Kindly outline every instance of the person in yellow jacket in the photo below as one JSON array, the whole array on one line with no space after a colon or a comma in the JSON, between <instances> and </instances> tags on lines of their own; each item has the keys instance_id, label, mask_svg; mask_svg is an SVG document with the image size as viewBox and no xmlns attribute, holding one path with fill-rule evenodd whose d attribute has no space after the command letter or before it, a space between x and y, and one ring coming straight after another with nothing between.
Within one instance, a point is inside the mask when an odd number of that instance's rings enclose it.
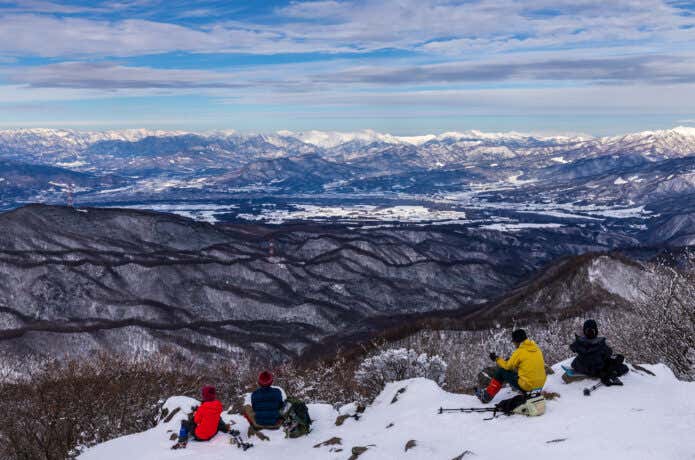
<instances>
[{"instance_id":1,"label":"person in yellow jacket","mask_svg":"<svg viewBox=\"0 0 695 460\"><path fill-rule=\"evenodd\" d=\"M545 364L542 352L536 343L528 338L525 330L519 329L512 332L512 340L516 346L515 350L507 361L497 356L495 352L490 353L490 358L496 363L497 367L489 384L486 389L476 389L476 396L484 403L489 403L499 391L504 383L508 383L513 387L524 392L529 392L542 389L546 380Z\"/></svg>"}]
</instances>

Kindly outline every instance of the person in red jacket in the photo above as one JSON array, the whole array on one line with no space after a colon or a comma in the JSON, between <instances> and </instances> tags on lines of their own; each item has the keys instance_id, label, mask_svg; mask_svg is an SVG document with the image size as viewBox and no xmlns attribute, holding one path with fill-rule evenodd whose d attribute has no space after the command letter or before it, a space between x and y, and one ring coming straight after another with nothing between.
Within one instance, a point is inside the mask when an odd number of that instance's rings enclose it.
<instances>
[{"instance_id":1,"label":"person in red jacket","mask_svg":"<svg viewBox=\"0 0 695 460\"><path fill-rule=\"evenodd\" d=\"M192 419L181 420L178 442L172 449L185 448L190 434L192 434L196 441L207 441L216 435L218 431L228 432L228 428L221 418L223 407L220 401L216 397L215 387L211 386L204 386L201 391L202 395L202 404L196 409Z\"/></svg>"}]
</instances>

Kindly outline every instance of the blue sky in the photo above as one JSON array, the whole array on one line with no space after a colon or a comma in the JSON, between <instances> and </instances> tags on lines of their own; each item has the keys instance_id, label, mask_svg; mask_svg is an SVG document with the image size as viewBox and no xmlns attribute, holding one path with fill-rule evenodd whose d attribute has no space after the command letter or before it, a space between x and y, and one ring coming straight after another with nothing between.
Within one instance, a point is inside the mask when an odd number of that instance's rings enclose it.
<instances>
[{"instance_id":1,"label":"blue sky","mask_svg":"<svg viewBox=\"0 0 695 460\"><path fill-rule=\"evenodd\" d=\"M370 128L395 134L417 134L470 129L556 133L610 134L638 130L695 124L695 2L651 0L535 0L401 0L225 1L138 0L88 1L0 0L0 128L31 127L60 127L80 129L103 129L140 127L193 130L228 129L259 132L316 129L345 131Z\"/></svg>"}]
</instances>

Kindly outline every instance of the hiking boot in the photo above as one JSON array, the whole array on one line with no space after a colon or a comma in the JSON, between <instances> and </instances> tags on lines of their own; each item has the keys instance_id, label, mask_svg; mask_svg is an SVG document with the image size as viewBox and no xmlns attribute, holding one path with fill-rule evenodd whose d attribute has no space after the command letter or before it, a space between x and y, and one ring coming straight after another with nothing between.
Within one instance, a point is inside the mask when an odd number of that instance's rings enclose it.
<instances>
[{"instance_id":1,"label":"hiking boot","mask_svg":"<svg viewBox=\"0 0 695 460\"><path fill-rule=\"evenodd\" d=\"M623 382L617 377L611 377L610 380L610 386L623 386Z\"/></svg>"},{"instance_id":2,"label":"hiking boot","mask_svg":"<svg viewBox=\"0 0 695 460\"><path fill-rule=\"evenodd\" d=\"M475 394L478 398L483 404L486 404L492 401L493 397L489 395L487 391L484 389L480 388L475 390Z\"/></svg>"},{"instance_id":3,"label":"hiking boot","mask_svg":"<svg viewBox=\"0 0 695 460\"><path fill-rule=\"evenodd\" d=\"M601 378L601 382L606 386L623 386L623 382L617 377L615 376L607 376L609 377L605 377Z\"/></svg>"},{"instance_id":4,"label":"hiking boot","mask_svg":"<svg viewBox=\"0 0 695 460\"><path fill-rule=\"evenodd\" d=\"M182 449L186 448L187 444L187 442L185 441L179 441L171 447L172 450L181 449Z\"/></svg>"}]
</instances>

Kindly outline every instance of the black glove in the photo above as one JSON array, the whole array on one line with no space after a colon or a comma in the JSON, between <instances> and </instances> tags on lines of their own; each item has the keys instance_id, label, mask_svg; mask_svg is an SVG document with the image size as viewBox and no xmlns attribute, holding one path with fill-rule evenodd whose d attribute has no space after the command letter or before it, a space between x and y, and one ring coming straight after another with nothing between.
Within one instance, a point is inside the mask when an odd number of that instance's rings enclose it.
<instances>
[{"instance_id":1,"label":"black glove","mask_svg":"<svg viewBox=\"0 0 695 460\"><path fill-rule=\"evenodd\" d=\"M498 357L498 355L494 352L490 352L489 356L492 361L496 361Z\"/></svg>"}]
</instances>

